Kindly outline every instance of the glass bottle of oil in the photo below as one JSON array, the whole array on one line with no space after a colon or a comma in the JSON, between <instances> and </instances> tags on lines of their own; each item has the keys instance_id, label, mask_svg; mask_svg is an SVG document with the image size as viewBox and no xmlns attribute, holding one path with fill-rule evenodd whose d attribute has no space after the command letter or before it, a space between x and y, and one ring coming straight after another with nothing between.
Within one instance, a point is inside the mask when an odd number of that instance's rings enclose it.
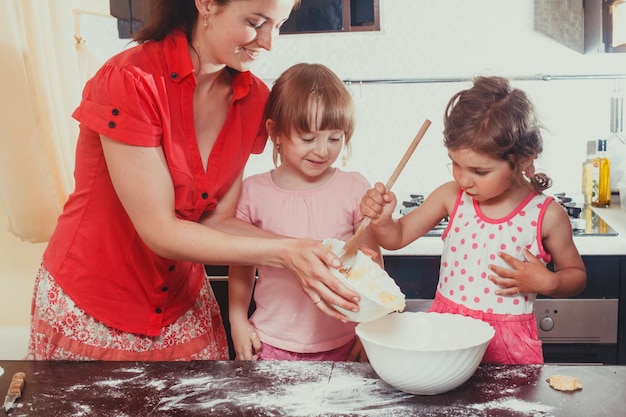
<instances>
[{"instance_id":1,"label":"glass bottle of oil","mask_svg":"<svg viewBox=\"0 0 626 417\"><path fill-rule=\"evenodd\" d=\"M592 207L609 207L611 198L610 183L610 162L606 155L606 140L599 139L598 142L598 151L597 156L594 160L593 165L593 188Z\"/></svg>"},{"instance_id":2,"label":"glass bottle of oil","mask_svg":"<svg viewBox=\"0 0 626 417\"><path fill-rule=\"evenodd\" d=\"M584 197L584 205L587 206L591 205L592 201L593 193L593 172L594 160L596 157L596 150L597 146L596 141L587 141L586 159L582 165L582 193Z\"/></svg>"}]
</instances>

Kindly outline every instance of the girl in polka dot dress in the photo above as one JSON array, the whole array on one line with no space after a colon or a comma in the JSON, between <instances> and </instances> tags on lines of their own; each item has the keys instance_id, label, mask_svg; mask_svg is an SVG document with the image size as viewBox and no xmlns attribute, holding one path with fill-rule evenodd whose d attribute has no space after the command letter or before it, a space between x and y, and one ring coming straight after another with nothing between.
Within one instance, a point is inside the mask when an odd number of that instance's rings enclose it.
<instances>
[{"instance_id":1,"label":"girl in polka dot dress","mask_svg":"<svg viewBox=\"0 0 626 417\"><path fill-rule=\"evenodd\" d=\"M551 180L544 174L535 172L533 162L542 151L542 138L534 107L523 91L510 88L508 80L498 77L476 77L472 88L458 92L449 100L444 121L444 142L451 160L454 180L436 188L421 205L402 218L391 218L398 200L379 182L363 196L360 207L364 215L373 218L371 228L380 246L389 250L402 248L429 231L443 219L449 216L449 224L442 236L444 246L436 295L430 311L455 313L480 319L491 324L497 331L483 358L483 363L514 364L544 363L534 312L534 301L537 294L558 298L574 296L586 286L586 270L573 241L569 218L560 205L541 192L551 186ZM553 271L545 267L552 260Z\"/></svg>"}]
</instances>

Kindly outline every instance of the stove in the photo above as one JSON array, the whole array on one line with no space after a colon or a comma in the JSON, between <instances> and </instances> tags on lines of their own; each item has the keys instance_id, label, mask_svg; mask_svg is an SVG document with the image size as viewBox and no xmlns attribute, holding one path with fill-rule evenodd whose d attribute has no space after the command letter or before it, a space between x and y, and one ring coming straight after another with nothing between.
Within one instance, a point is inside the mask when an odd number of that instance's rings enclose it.
<instances>
[{"instance_id":1,"label":"stove","mask_svg":"<svg viewBox=\"0 0 626 417\"><path fill-rule=\"evenodd\" d=\"M411 194L409 201L403 201L401 206L399 210L400 215L404 216L420 205L421 205L425 198L423 194ZM441 236L448 225L449 217L448 216L432 229L423 236L437 237Z\"/></svg>"},{"instance_id":2,"label":"stove","mask_svg":"<svg viewBox=\"0 0 626 417\"><path fill-rule=\"evenodd\" d=\"M572 232L574 236L616 236L618 233L595 212L591 207L577 204L574 198L568 196L564 193L558 193L554 195L555 199L566 211L569 217L572 228ZM420 205L421 205L425 198L423 194L411 194L409 200L403 201L398 213L403 216L407 214ZM446 218L424 235L438 237L442 235L448 224L450 218Z\"/></svg>"},{"instance_id":3,"label":"stove","mask_svg":"<svg viewBox=\"0 0 626 417\"><path fill-rule=\"evenodd\" d=\"M568 196L564 193L558 193L554 195L557 202L565 209L569 216L574 236L616 236L618 233L595 212L589 205L579 204L573 198Z\"/></svg>"}]
</instances>

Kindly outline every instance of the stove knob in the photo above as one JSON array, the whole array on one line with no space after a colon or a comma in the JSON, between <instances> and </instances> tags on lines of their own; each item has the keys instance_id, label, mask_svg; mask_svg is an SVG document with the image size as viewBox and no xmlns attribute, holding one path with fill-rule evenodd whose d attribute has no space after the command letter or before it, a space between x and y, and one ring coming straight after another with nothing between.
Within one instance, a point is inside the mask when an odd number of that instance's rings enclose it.
<instances>
[{"instance_id":1,"label":"stove knob","mask_svg":"<svg viewBox=\"0 0 626 417\"><path fill-rule=\"evenodd\" d=\"M554 326L554 322L552 318L548 316L547 316L540 320L539 326L542 331L548 331L552 330Z\"/></svg>"}]
</instances>

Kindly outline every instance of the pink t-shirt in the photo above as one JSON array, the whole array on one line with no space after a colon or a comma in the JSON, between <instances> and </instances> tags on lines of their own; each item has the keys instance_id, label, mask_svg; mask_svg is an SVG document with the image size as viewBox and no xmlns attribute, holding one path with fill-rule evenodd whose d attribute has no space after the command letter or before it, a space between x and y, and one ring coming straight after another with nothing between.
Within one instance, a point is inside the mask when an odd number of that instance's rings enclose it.
<instances>
[{"instance_id":1,"label":"pink t-shirt","mask_svg":"<svg viewBox=\"0 0 626 417\"><path fill-rule=\"evenodd\" d=\"M355 224L362 220L359 205L361 198L370 187L369 183L360 173L335 170L334 175L324 184L316 189L299 191L281 189L275 185L271 178L271 172L255 175L244 180L243 188L237 211L238 217L265 230L292 237L319 239L334 238L345 240L353 234ZM317 308L306 295L293 275L285 269L259 265L254 297L256 305L251 321L263 342L285 350L304 353L326 351L340 347L355 337L355 323L344 323L328 316Z\"/></svg>"},{"instance_id":2,"label":"pink t-shirt","mask_svg":"<svg viewBox=\"0 0 626 417\"><path fill-rule=\"evenodd\" d=\"M448 226L442 237L444 244L438 287L438 291L447 299L471 309L497 314L511 314L515 315L532 313L536 293L520 293L513 296L495 296L498 286L486 277L492 273L488 268L489 263L510 268L497 254L501 251L524 261L523 249L528 248L530 252L545 263L550 262L550 256L544 249L541 237L542 222L546 210L553 198L540 194L530 193L509 215L499 219L489 218L482 213L480 205L461 190Z\"/></svg>"}]
</instances>

